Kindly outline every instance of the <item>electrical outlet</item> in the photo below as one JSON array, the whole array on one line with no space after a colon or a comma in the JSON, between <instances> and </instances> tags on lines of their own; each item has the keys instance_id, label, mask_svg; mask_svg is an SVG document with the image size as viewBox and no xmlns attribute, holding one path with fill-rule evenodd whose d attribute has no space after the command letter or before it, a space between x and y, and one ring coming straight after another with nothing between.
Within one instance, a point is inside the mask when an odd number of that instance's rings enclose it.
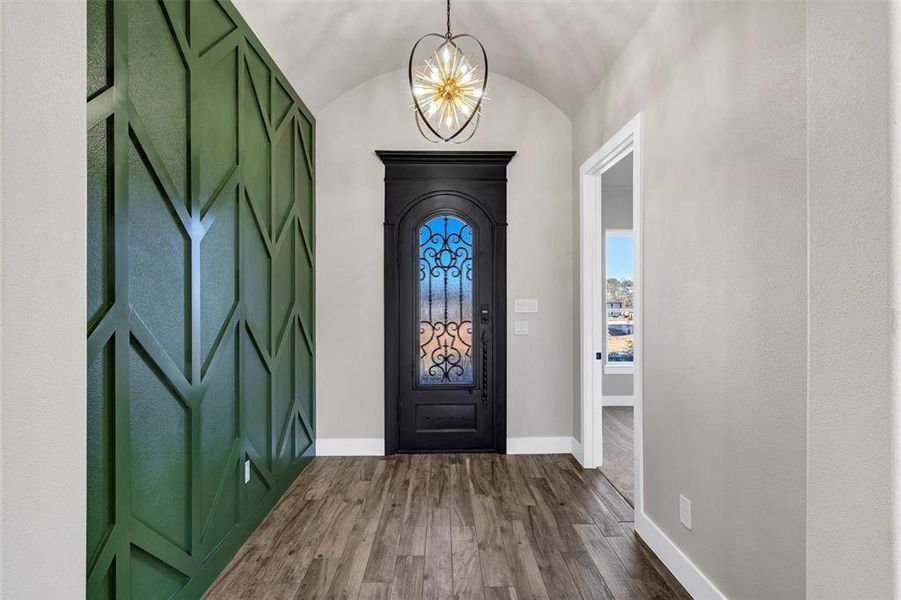
<instances>
[{"instance_id":1,"label":"electrical outlet","mask_svg":"<svg viewBox=\"0 0 901 600\"><path fill-rule=\"evenodd\" d=\"M518 320L514 322L514 335L529 335L529 321L522 321Z\"/></svg>"},{"instance_id":2,"label":"electrical outlet","mask_svg":"<svg viewBox=\"0 0 901 600\"><path fill-rule=\"evenodd\" d=\"M683 526L690 530L692 529L691 505L691 501L683 495L679 495L679 510L680 520Z\"/></svg>"},{"instance_id":3,"label":"electrical outlet","mask_svg":"<svg viewBox=\"0 0 901 600\"><path fill-rule=\"evenodd\" d=\"M244 483L246 484L250 482L251 478L251 460L247 459L244 464Z\"/></svg>"}]
</instances>

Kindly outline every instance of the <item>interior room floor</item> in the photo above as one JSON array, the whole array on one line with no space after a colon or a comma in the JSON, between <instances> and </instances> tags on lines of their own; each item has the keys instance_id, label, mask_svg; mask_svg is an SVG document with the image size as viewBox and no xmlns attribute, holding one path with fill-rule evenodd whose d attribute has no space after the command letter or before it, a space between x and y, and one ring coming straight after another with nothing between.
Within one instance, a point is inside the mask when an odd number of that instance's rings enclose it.
<instances>
[{"instance_id":1,"label":"interior room floor","mask_svg":"<svg viewBox=\"0 0 901 600\"><path fill-rule=\"evenodd\" d=\"M421 454L384 457L320 457L301 475L233 559L207 593L206 599L260 599L321 598L422 600L441 599L576 599L689 598L672 576L634 535L632 508L597 470L583 470L570 455Z\"/></svg>"},{"instance_id":2,"label":"interior room floor","mask_svg":"<svg viewBox=\"0 0 901 600\"><path fill-rule=\"evenodd\" d=\"M619 406L610 406L602 408L603 416L602 420L603 436L603 463L600 470L629 503L634 507L634 460L633 431L633 407Z\"/></svg>"}]
</instances>

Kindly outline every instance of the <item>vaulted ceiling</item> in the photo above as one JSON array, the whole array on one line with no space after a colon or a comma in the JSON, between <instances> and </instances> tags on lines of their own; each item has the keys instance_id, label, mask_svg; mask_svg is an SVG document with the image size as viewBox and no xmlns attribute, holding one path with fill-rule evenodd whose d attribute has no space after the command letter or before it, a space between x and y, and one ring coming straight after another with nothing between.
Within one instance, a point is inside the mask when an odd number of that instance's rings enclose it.
<instances>
[{"instance_id":1,"label":"vaulted ceiling","mask_svg":"<svg viewBox=\"0 0 901 600\"><path fill-rule=\"evenodd\" d=\"M443 0L234 0L237 7L314 113L347 90L379 74L406 67L412 45L423 33L445 31L445 4ZM452 2L453 32L474 34L484 43L489 57L489 72L499 73L534 88L571 117L656 6L652 1L504 0L458 0Z\"/></svg>"}]
</instances>

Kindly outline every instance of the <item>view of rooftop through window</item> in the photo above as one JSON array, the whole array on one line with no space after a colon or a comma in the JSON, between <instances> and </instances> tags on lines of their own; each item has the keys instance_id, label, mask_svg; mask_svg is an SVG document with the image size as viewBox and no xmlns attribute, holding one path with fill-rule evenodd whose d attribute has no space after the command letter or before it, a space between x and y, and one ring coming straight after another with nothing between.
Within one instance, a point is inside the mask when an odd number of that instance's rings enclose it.
<instances>
[{"instance_id":1,"label":"view of rooftop through window","mask_svg":"<svg viewBox=\"0 0 901 600\"><path fill-rule=\"evenodd\" d=\"M606 237L605 257L607 334L606 353L608 363L628 363L634 361L633 295L634 289L634 257L633 238L630 231L608 231Z\"/></svg>"}]
</instances>

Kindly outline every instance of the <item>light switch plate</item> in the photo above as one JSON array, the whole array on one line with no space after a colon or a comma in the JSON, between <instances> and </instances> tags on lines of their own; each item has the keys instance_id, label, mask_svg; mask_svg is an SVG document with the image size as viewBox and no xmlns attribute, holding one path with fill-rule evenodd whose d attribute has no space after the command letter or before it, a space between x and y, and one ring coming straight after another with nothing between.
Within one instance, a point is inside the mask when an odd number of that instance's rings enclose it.
<instances>
[{"instance_id":1,"label":"light switch plate","mask_svg":"<svg viewBox=\"0 0 901 600\"><path fill-rule=\"evenodd\" d=\"M691 501L683 495L679 495L679 507L680 521L687 529L692 530Z\"/></svg>"},{"instance_id":2,"label":"light switch plate","mask_svg":"<svg viewBox=\"0 0 901 600\"><path fill-rule=\"evenodd\" d=\"M514 313L538 313L538 299L530 299L516 298L514 302Z\"/></svg>"},{"instance_id":3,"label":"light switch plate","mask_svg":"<svg viewBox=\"0 0 901 600\"><path fill-rule=\"evenodd\" d=\"M514 322L514 331L515 335L529 335L529 322L527 321L518 320Z\"/></svg>"},{"instance_id":4,"label":"light switch plate","mask_svg":"<svg viewBox=\"0 0 901 600\"><path fill-rule=\"evenodd\" d=\"M251 461L249 460L245 460L244 467L244 483L246 484L250 482L251 478Z\"/></svg>"}]
</instances>

